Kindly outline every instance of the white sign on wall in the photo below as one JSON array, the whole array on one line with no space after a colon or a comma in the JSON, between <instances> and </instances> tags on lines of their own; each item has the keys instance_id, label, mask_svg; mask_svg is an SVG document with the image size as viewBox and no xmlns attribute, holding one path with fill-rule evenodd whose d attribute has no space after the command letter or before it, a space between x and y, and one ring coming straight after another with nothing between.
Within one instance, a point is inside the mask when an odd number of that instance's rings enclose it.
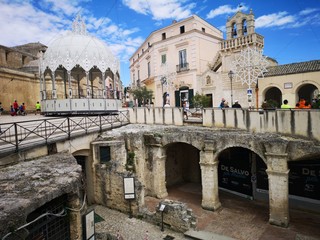
<instances>
[{"instance_id":1,"label":"white sign on wall","mask_svg":"<svg viewBox=\"0 0 320 240\"><path fill-rule=\"evenodd\" d=\"M135 192L134 177L124 177L124 196L126 200L135 199Z\"/></svg>"},{"instance_id":2,"label":"white sign on wall","mask_svg":"<svg viewBox=\"0 0 320 240\"><path fill-rule=\"evenodd\" d=\"M92 210L92 211L86 214L85 217L85 234L86 240L93 240L96 238L94 237L95 231L94 214L94 210Z\"/></svg>"}]
</instances>

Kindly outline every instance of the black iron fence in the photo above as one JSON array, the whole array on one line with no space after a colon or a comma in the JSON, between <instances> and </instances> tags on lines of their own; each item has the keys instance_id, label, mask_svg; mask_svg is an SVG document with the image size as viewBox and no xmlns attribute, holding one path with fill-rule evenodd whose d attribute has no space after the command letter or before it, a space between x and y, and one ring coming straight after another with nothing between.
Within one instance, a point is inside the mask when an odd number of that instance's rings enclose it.
<instances>
[{"instance_id":1,"label":"black iron fence","mask_svg":"<svg viewBox=\"0 0 320 240\"><path fill-rule=\"evenodd\" d=\"M110 113L106 115L78 116L51 118L10 123L6 123L0 124L0 155L4 155L9 153L16 152L33 147L44 145L77 137L91 133L99 132L129 124L129 112L127 110Z\"/></svg>"}]
</instances>

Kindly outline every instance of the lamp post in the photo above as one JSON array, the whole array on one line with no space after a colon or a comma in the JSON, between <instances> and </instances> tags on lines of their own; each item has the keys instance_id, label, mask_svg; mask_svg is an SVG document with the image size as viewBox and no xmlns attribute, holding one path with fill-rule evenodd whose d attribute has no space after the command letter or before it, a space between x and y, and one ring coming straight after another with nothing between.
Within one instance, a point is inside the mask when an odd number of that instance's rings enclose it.
<instances>
[{"instance_id":1,"label":"lamp post","mask_svg":"<svg viewBox=\"0 0 320 240\"><path fill-rule=\"evenodd\" d=\"M230 70L228 74L231 84L231 106L233 103L233 97L232 82L234 73Z\"/></svg>"}]
</instances>

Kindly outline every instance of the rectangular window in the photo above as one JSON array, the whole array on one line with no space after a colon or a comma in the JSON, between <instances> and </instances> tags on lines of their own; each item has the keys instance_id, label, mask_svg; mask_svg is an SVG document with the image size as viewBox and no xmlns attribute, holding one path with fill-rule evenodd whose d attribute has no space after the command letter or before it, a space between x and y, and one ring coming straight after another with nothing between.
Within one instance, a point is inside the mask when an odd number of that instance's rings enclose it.
<instances>
[{"instance_id":1,"label":"rectangular window","mask_svg":"<svg viewBox=\"0 0 320 240\"><path fill-rule=\"evenodd\" d=\"M103 164L109 162L111 159L110 150L110 146L100 146L100 163Z\"/></svg>"},{"instance_id":2,"label":"rectangular window","mask_svg":"<svg viewBox=\"0 0 320 240\"><path fill-rule=\"evenodd\" d=\"M150 62L148 62L147 66L148 70L147 68L148 72L148 79L150 77L151 73Z\"/></svg>"},{"instance_id":3,"label":"rectangular window","mask_svg":"<svg viewBox=\"0 0 320 240\"><path fill-rule=\"evenodd\" d=\"M164 55L161 55L161 63L164 64L166 63L166 54L162 54Z\"/></svg>"},{"instance_id":4,"label":"rectangular window","mask_svg":"<svg viewBox=\"0 0 320 240\"><path fill-rule=\"evenodd\" d=\"M162 40L165 40L166 38L166 33L162 33Z\"/></svg>"},{"instance_id":5,"label":"rectangular window","mask_svg":"<svg viewBox=\"0 0 320 240\"><path fill-rule=\"evenodd\" d=\"M202 32L206 33L205 32L205 28L202 28Z\"/></svg>"},{"instance_id":6,"label":"rectangular window","mask_svg":"<svg viewBox=\"0 0 320 240\"><path fill-rule=\"evenodd\" d=\"M180 68L182 68L186 67L187 62L187 58L186 49L182 50L180 50L179 53L179 62Z\"/></svg>"},{"instance_id":7,"label":"rectangular window","mask_svg":"<svg viewBox=\"0 0 320 240\"><path fill-rule=\"evenodd\" d=\"M180 34L184 33L185 31L185 26L181 26L180 29Z\"/></svg>"}]
</instances>

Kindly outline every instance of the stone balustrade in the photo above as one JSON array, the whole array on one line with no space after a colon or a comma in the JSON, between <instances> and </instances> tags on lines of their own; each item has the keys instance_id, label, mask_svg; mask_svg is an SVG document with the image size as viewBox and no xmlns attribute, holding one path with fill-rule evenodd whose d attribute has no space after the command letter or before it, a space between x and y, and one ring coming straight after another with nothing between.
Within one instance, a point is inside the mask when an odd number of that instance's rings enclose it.
<instances>
[{"instance_id":1,"label":"stone balustrade","mask_svg":"<svg viewBox=\"0 0 320 240\"><path fill-rule=\"evenodd\" d=\"M294 136L313 140L320 141L320 129L319 125L320 119L320 111L315 109L297 110L296 109L286 110L279 109L273 110L261 110L235 109L230 108L226 109L212 108L206 108L202 110L202 122L198 123L204 127L221 128L235 128L252 132L261 133L277 133L290 136ZM154 108L134 108L129 110L130 119L130 123L171 125L182 126L187 123L183 119L183 108L166 108L156 107ZM193 119L189 118L188 125Z\"/></svg>"},{"instance_id":2,"label":"stone balustrade","mask_svg":"<svg viewBox=\"0 0 320 240\"><path fill-rule=\"evenodd\" d=\"M225 40L220 43L221 45L221 50L235 49L238 48L248 45L252 45L253 44L263 48L264 44L264 40L262 36L256 33L254 33L252 34L240 37L229 39Z\"/></svg>"}]
</instances>

